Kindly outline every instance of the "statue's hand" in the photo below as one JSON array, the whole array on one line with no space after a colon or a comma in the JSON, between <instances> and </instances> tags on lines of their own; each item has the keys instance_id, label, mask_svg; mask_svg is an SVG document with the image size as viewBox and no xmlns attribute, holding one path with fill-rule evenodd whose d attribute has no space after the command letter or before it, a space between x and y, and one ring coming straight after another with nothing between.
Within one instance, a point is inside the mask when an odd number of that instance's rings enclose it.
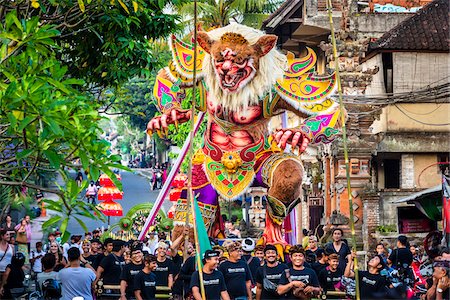
<instances>
[{"instance_id":1,"label":"statue's hand","mask_svg":"<svg viewBox=\"0 0 450 300\"><path fill-rule=\"evenodd\" d=\"M179 123L183 123L188 121L191 117L191 110L183 109L173 108L163 115L157 116L150 120L147 126L147 134L152 135L155 130L161 138L163 133L167 134L169 124L174 124L177 128Z\"/></svg>"},{"instance_id":2,"label":"statue's hand","mask_svg":"<svg viewBox=\"0 0 450 300\"><path fill-rule=\"evenodd\" d=\"M298 147L300 153L304 152L308 145L310 141L308 137L303 133L301 129L297 129L293 128L294 129L277 129L273 135L275 140L278 144L281 149L285 149L287 144L290 144L293 150Z\"/></svg>"}]
</instances>

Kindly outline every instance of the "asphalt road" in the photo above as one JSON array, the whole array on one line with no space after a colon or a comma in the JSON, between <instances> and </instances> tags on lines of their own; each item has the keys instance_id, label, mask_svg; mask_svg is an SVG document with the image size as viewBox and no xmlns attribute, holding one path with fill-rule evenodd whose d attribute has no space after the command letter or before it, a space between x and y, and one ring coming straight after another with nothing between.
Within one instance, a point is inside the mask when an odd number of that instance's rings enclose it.
<instances>
[{"instance_id":1,"label":"asphalt road","mask_svg":"<svg viewBox=\"0 0 450 300\"><path fill-rule=\"evenodd\" d=\"M122 206L124 216L130 208L137 204L148 202L154 203L160 190L151 191L149 183L145 177L127 172L121 172L124 196L123 194L123 200L117 200ZM90 231L103 226L107 229L107 222L96 221L83 217L81 219L83 220ZM75 219L69 220L68 231L72 234L84 234L84 230ZM171 207L171 203L167 201L163 205L163 210L166 211ZM111 224L117 223L121 217L111 217Z\"/></svg>"}]
</instances>

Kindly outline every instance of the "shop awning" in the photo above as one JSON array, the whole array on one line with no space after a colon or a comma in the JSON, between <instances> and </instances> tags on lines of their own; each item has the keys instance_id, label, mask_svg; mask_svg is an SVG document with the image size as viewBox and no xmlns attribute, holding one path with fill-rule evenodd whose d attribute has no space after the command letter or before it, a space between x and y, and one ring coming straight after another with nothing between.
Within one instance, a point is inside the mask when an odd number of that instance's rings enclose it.
<instances>
[{"instance_id":1,"label":"shop awning","mask_svg":"<svg viewBox=\"0 0 450 300\"><path fill-rule=\"evenodd\" d=\"M437 185L437 186L418 192L391 202L395 204L404 203L413 204L424 214L430 219L434 221L438 221L442 220L442 185Z\"/></svg>"}]
</instances>

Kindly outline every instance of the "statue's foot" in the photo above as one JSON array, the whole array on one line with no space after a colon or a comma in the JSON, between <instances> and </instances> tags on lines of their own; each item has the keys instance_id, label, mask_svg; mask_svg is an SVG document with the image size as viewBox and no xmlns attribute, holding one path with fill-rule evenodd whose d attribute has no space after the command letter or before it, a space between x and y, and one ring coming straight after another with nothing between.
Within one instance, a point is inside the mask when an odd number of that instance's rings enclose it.
<instances>
[{"instance_id":1,"label":"statue's foot","mask_svg":"<svg viewBox=\"0 0 450 300\"><path fill-rule=\"evenodd\" d=\"M289 250L290 246L285 240L282 234L281 225L278 224L272 221L272 219L267 214L266 221L266 226L262 236L257 243L259 245L274 245L277 249L277 251L280 256L283 261L284 259L284 253Z\"/></svg>"}]
</instances>

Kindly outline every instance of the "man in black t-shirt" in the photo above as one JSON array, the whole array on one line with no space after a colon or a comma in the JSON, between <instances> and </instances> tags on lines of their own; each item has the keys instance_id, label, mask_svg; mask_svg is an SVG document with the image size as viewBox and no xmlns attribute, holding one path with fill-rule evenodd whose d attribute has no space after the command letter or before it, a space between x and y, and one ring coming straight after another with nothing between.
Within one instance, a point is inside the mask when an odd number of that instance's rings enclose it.
<instances>
[{"instance_id":1,"label":"man in black t-shirt","mask_svg":"<svg viewBox=\"0 0 450 300\"><path fill-rule=\"evenodd\" d=\"M255 280L257 285L256 294L256 300L275 299L281 299L285 296L281 296L275 291L266 290L264 286L264 277L275 285L278 286L281 277L288 267L284 264L278 262L278 256L276 247L272 245L267 245L264 250L265 258L265 264L258 269L256 273Z\"/></svg>"},{"instance_id":2,"label":"man in black t-shirt","mask_svg":"<svg viewBox=\"0 0 450 300\"><path fill-rule=\"evenodd\" d=\"M204 254L203 263L204 265L202 271L203 283L205 291L206 296L208 300L230 300L225 281L223 274L219 271L217 269L219 262L219 252L212 250L206 250ZM193 273L191 280L190 286L195 300L202 300L199 272L198 271Z\"/></svg>"},{"instance_id":3,"label":"man in black t-shirt","mask_svg":"<svg viewBox=\"0 0 450 300\"><path fill-rule=\"evenodd\" d=\"M330 253L331 254L328 249L324 249L320 248L317 252L317 261L311 264L311 268L315 271L318 277L322 269L325 269L328 265L328 261Z\"/></svg>"},{"instance_id":4,"label":"man in black t-shirt","mask_svg":"<svg viewBox=\"0 0 450 300\"><path fill-rule=\"evenodd\" d=\"M231 299L240 299L245 298L252 299L251 284L251 278L252 280L251 272L246 262L241 259L243 251L240 242L235 242L230 244L227 249L229 254L229 258L225 261L220 264L219 269L222 273L225 279L226 286Z\"/></svg>"},{"instance_id":5,"label":"man in black t-shirt","mask_svg":"<svg viewBox=\"0 0 450 300\"><path fill-rule=\"evenodd\" d=\"M253 287L256 283L255 282L255 278L257 270L258 270L261 265L261 261L256 257L251 255L253 250L255 249L255 244L256 244L254 240L250 238L245 238L242 245L243 251L242 259L246 262L249 267L250 271L251 271L252 283Z\"/></svg>"},{"instance_id":6,"label":"man in black t-shirt","mask_svg":"<svg viewBox=\"0 0 450 300\"><path fill-rule=\"evenodd\" d=\"M397 249L393 250L389 257L387 261L393 268L398 269L403 268L405 269L410 267L413 261L413 256L410 250L409 249L408 244L407 237L403 235L400 235L397 240Z\"/></svg>"},{"instance_id":7,"label":"man in black t-shirt","mask_svg":"<svg viewBox=\"0 0 450 300\"><path fill-rule=\"evenodd\" d=\"M283 273L280 279L279 285L277 289L278 294L282 295L287 293L288 299L296 299L302 297L312 298L320 293L320 287L317 276L313 270L304 266L305 258L305 250L301 246L295 245L290 250L290 254L292 262L292 267L288 269L288 271Z\"/></svg>"},{"instance_id":8,"label":"man in black t-shirt","mask_svg":"<svg viewBox=\"0 0 450 300\"><path fill-rule=\"evenodd\" d=\"M361 299L387 299L388 289L392 287L384 276L380 275L380 271L385 267L383 259L380 255L375 255L368 263L368 271L358 271L360 293ZM352 253L348 261L344 275L345 277L354 278L355 274L353 270L353 262L354 254Z\"/></svg>"},{"instance_id":9,"label":"man in black t-shirt","mask_svg":"<svg viewBox=\"0 0 450 300\"><path fill-rule=\"evenodd\" d=\"M97 269L97 275L95 283L101 278L103 278L103 285L120 285L120 275L123 268L125 264L125 262L122 256L125 250L125 243L120 240L114 240L113 245L112 252L104 258L102 260L99 265Z\"/></svg>"},{"instance_id":10,"label":"man in black t-shirt","mask_svg":"<svg viewBox=\"0 0 450 300\"><path fill-rule=\"evenodd\" d=\"M326 291L330 291L341 290L341 279L343 275L343 271L338 268L339 262L339 256L334 253L329 256L328 261L328 266L320 271L318 278L321 288Z\"/></svg>"},{"instance_id":11,"label":"man in black t-shirt","mask_svg":"<svg viewBox=\"0 0 450 300\"><path fill-rule=\"evenodd\" d=\"M156 299L155 294L156 296L156 276L153 272L157 266L156 261L156 257L153 255L147 254L144 259L144 269L139 272L134 278L134 295L137 300L152 300Z\"/></svg>"},{"instance_id":12,"label":"man in black t-shirt","mask_svg":"<svg viewBox=\"0 0 450 300\"><path fill-rule=\"evenodd\" d=\"M156 286L162 286L171 288L173 284L173 280L174 266L172 260L168 259L167 256L168 245L162 241L158 243L157 252L157 268L153 271L156 276Z\"/></svg>"},{"instance_id":13,"label":"man in black t-shirt","mask_svg":"<svg viewBox=\"0 0 450 300\"><path fill-rule=\"evenodd\" d=\"M134 277L144 268L142 247L142 243L138 241L134 241L131 246L131 262L123 267L120 277L120 284L121 300L125 300L134 297Z\"/></svg>"}]
</instances>

